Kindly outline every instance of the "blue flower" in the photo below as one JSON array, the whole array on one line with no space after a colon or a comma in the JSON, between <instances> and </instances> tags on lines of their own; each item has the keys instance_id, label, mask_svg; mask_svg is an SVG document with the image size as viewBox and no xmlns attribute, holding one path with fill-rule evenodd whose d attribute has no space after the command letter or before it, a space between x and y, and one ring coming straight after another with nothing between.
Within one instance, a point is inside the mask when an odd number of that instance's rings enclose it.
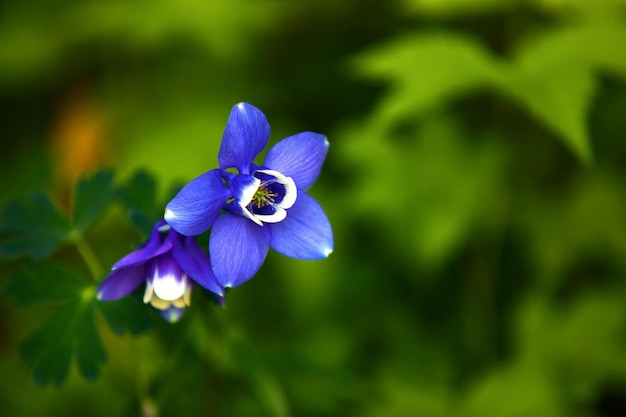
<instances>
[{"instance_id":1,"label":"blue flower","mask_svg":"<svg viewBox=\"0 0 626 417\"><path fill-rule=\"evenodd\" d=\"M320 205L304 191L312 186L319 174L329 145L325 136L317 133L304 132L285 138L269 150L262 165L257 165L252 161L267 145L270 134L270 127L264 114L258 108L246 103L239 103L232 108L224 133L218 156L219 168L207 172L188 183L166 207L165 220L179 233L189 236L200 234L212 227L209 246L213 270L218 281L223 287L234 287L250 279L260 268L270 247L287 256L300 259L319 259L327 257L333 251L333 235L329 221Z\"/></svg>"},{"instance_id":2,"label":"blue flower","mask_svg":"<svg viewBox=\"0 0 626 417\"><path fill-rule=\"evenodd\" d=\"M171 323L177 321L183 313L185 308L190 305L191 292L195 282L215 294L219 302L223 302L223 291L212 272L208 255L197 243L194 237L186 237L178 233L162 220L154 226L149 239L143 246L127 255L114 264L111 272L100 284L97 291L97 299L106 301L118 299L127 295L140 286L145 283L144 303L149 303L161 312L162 316Z\"/></svg>"}]
</instances>

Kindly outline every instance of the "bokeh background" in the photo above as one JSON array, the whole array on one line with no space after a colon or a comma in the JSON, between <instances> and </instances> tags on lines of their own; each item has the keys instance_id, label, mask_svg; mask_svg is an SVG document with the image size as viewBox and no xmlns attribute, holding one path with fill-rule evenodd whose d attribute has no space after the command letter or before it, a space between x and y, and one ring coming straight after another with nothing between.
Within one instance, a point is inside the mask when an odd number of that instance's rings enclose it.
<instances>
[{"instance_id":1,"label":"bokeh background","mask_svg":"<svg viewBox=\"0 0 626 417\"><path fill-rule=\"evenodd\" d=\"M100 322L108 360L97 381L85 381L75 369L63 385L39 387L17 351L21 340L44 320L49 309L20 307L4 296L0 300L0 406L5 416L81 415L100 416L240 416L617 417L626 413L626 0L394 0L390 1L276 0L35 1L4 1L0 6L0 199L7 202L42 187L63 207L78 176L109 166L120 183L141 168L155 174L163 201L173 187L217 166L217 152L230 107L241 100L252 103L266 114L272 127L271 143L303 130L326 133L332 145L321 177L310 192L324 207L335 230L335 251L328 260L308 262L288 259L272 251L256 278L229 292L225 310L203 302L197 293L191 308L176 326L155 319L154 328L146 335L118 337ZM141 240L121 208L114 205L89 232L88 238L105 266L111 264ZM70 247L54 254L55 259L85 268ZM2 284L19 263L19 258L2 266Z\"/></svg>"}]
</instances>

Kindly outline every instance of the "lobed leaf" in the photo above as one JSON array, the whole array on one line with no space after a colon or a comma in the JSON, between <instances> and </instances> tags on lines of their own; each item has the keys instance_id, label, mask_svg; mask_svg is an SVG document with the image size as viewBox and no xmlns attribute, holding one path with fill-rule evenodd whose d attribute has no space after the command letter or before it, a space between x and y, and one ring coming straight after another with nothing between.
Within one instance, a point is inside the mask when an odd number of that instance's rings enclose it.
<instances>
[{"instance_id":1,"label":"lobed leaf","mask_svg":"<svg viewBox=\"0 0 626 417\"><path fill-rule=\"evenodd\" d=\"M111 171L100 171L90 177L80 179L76 185L72 220L73 232L83 234L86 230L102 212L114 198L113 175Z\"/></svg>"},{"instance_id":2,"label":"lobed leaf","mask_svg":"<svg viewBox=\"0 0 626 417\"><path fill-rule=\"evenodd\" d=\"M78 302L67 305L61 309L24 341L21 347L21 357L33 367L33 374L36 382L41 385L52 383L59 386L66 378L73 358L76 359L80 372L85 378L94 379L99 374L99 365L105 361L105 354L96 327L93 309L93 303Z\"/></svg>"},{"instance_id":3,"label":"lobed leaf","mask_svg":"<svg viewBox=\"0 0 626 417\"><path fill-rule=\"evenodd\" d=\"M7 294L21 304L50 303L63 302L80 299L82 293L86 287L85 281L73 273L63 268L53 265L42 263L27 264L8 282L7 289Z\"/></svg>"},{"instance_id":4,"label":"lobed leaf","mask_svg":"<svg viewBox=\"0 0 626 417\"><path fill-rule=\"evenodd\" d=\"M22 202L11 202L3 206L0 217L0 231L5 235L0 246L0 258L10 258L25 255L37 259L45 258L54 252L60 245L68 240L70 229L69 223L44 192L35 192Z\"/></svg>"},{"instance_id":5,"label":"lobed leaf","mask_svg":"<svg viewBox=\"0 0 626 417\"><path fill-rule=\"evenodd\" d=\"M157 185L156 180L151 174L144 170L140 170L135 173L127 182L116 190L116 197L123 203L127 210L130 221L143 235L148 236L158 218L157 211L161 216L163 207L157 208Z\"/></svg>"},{"instance_id":6,"label":"lobed leaf","mask_svg":"<svg viewBox=\"0 0 626 417\"><path fill-rule=\"evenodd\" d=\"M157 188L156 179L148 172L144 170L139 170L123 185L116 190L116 197L129 209L134 209L149 213L154 212L157 202Z\"/></svg>"},{"instance_id":7,"label":"lobed leaf","mask_svg":"<svg viewBox=\"0 0 626 417\"><path fill-rule=\"evenodd\" d=\"M584 163L591 163L592 157L587 118L594 97L596 76L600 71L626 78L626 56L621 47L626 41L626 28L617 18L591 19L572 25L543 31L523 43L510 62L495 57L479 43L465 35L434 32L409 35L367 52L355 60L358 73L363 77L388 81L392 84L389 92L379 103L376 115L378 123L389 128L406 119L418 116L435 107L444 105L452 100L480 89L493 88L520 104L558 137Z\"/></svg>"},{"instance_id":8,"label":"lobed leaf","mask_svg":"<svg viewBox=\"0 0 626 417\"><path fill-rule=\"evenodd\" d=\"M132 297L125 297L115 301L105 301L97 303L100 311L113 331L120 335L127 333L136 335L144 332L150 329L152 324L152 317L150 309L145 305Z\"/></svg>"},{"instance_id":9,"label":"lobed leaf","mask_svg":"<svg viewBox=\"0 0 626 417\"><path fill-rule=\"evenodd\" d=\"M530 111L535 117L556 134L569 149L584 163L590 163L593 159L587 125L587 116L591 101L594 95L595 85L593 74L587 69L574 68L570 67L561 71L557 74L531 74L520 71L513 72L507 77L507 81L500 86L512 98Z\"/></svg>"},{"instance_id":10,"label":"lobed leaf","mask_svg":"<svg viewBox=\"0 0 626 417\"><path fill-rule=\"evenodd\" d=\"M396 119L412 116L459 96L489 84L493 78L498 76L500 69L499 64L482 45L471 38L459 34L430 33L409 35L373 50L357 58L355 62L358 73L367 78L390 80L393 84L391 92L379 105L378 116L384 122L389 123Z\"/></svg>"}]
</instances>

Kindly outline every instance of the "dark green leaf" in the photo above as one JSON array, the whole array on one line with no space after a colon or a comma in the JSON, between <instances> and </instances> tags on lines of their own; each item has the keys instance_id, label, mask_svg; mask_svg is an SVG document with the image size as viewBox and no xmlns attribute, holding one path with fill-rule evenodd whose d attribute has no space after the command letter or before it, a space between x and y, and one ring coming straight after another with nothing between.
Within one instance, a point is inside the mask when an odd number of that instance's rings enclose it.
<instances>
[{"instance_id":1,"label":"dark green leaf","mask_svg":"<svg viewBox=\"0 0 626 417\"><path fill-rule=\"evenodd\" d=\"M91 177L79 180L76 187L72 223L74 231L81 234L86 230L107 206L112 200L114 195L113 180L113 175L111 171L99 171Z\"/></svg>"},{"instance_id":2,"label":"dark green leaf","mask_svg":"<svg viewBox=\"0 0 626 417\"><path fill-rule=\"evenodd\" d=\"M115 301L101 301L98 305L101 312L109 325L114 332L120 335L126 333L139 334L148 330L152 324L151 312L149 307L131 297L125 297Z\"/></svg>"},{"instance_id":3,"label":"dark green leaf","mask_svg":"<svg viewBox=\"0 0 626 417\"><path fill-rule=\"evenodd\" d=\"M60 310L46 322L34 333L24 341L21 347L22 358L33 366L34 379L41 385L52 383L58 386L64 381L68 373L72 357L76 358L80 371L86 378L93 379L98 375L98 366L105 361L105 355L96 329L92 303L77 302L64 307Z\"/></svg>"},{"instance_id":4,"label":"dark green leaf","mask_svg":"<svg viewBox=\"0 0 626 417\"><path fill-rule=\"evenodd\" d=\"M99 375L99 366L105 362L106 358L96 326L94 311L94 304L90 303L82 312L79 316L76 325L76 330L74 342L74 351L78 366L82 374L85 378L93 380Z\"/></svg>"},{"instance_id":5,"label":"dark green leaf","mask_svg":"<svg viewBox=\"0 0 626 417\"><path fill-rule=\"evenodd\" d=\"M69 225L66 219L43 192L35 192L23 202L11 202L3 207L0 219L0 232L5 234L3 241L0 245L0 257L7 258L26 255L36 259L45 258L55 251L57 247L68 239L69 233Z\"/></svg>"},{"instance_id":6,"label":"dark green leaf","mask_svg":"<svg viewBox=\"0 0 626 417\"><path fill-rule=\"evenodd\" d=\"M117 196L128 209L138 210L147 213L151 213L155 210L157 197L156 196L156 180L151 174L144 170L140 170L135 173L124 185L119 187L117 191Z\"/></svg>"},{"instance_id":7,"label":"dark green leaf","mask_svg":"<svg viewBox=\"0 0 626 417\"><path fill-rule=\"evenodd\" d=\"M82 291L85 289L85 282L79 277L73 273L57 266L42 263L28 264L14 277L9 281L6 292L20 304L43 303L50 303L67 301L80 299Z\"/></svg>"},{"instance_id":8,"label":"dark green leaf","mask_svg":"<svg viewBox=\"0 0 626 417\"><path fill-rule=\"evenodd\" d=\"M75 320L76 310L76 305L71 305L63 308L22 343L21 352L22 359L33 365L33 375L36 382L41 385L52 383L59 386L65 379L69 370L72 353L72 339L69 324Z\"/></svg>"},{"instance_id":9,"label":"dark green leaf","mask_svg":"<svg viewBox=\"0 0 626 417\"><path fill-rule=\"evenodd\" d=\"M149 236L153 227L157 221L156 217L139 210L129 210L128 215L131 222L135 227L138 230L145 236Z\"/></svg>"},{"instance_id":10,"label":"dark green leaf","mask_svg":"<svg viewBox=\"0 0 626 417\"><path fill-rule=\"evenodd\" d=\"M145 236L149 235L155 223L162 214L162 207L157 207L156 185L156 181L154 177L146 171L141 170L136 172L129 180L126 184L118 188L117 193L118 197L127 209L129 218L133 225Z\"/></svg>"}]
</instances>

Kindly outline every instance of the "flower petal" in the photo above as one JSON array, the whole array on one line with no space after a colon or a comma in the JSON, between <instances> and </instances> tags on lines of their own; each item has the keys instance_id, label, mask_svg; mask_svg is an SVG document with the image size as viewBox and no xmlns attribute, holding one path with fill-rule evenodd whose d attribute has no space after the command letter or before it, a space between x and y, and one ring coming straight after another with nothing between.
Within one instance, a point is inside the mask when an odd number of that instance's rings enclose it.
<instances>
[{"instance_id":1,"label":"flower petal","mask_svg":"<svg viewBox=\"0 0 626 417\"><path fill-rule=\"evenodd\" d=\"M182 270L186 272L189 277L206 289L218 295L223 296L223 290L212 271L209 256L197 243L194 237L186 237L173 244L172 255Z\"/></svg>"},{"instance_id":2,"label":"flower petal","mask_svg":"<svg viewBox=\"0 0 626 417\"><path fill-rule=\"evenodd\" d=\"M287 211L287 217L282 222L268 225L270 229L270 244L273 249L287 256L300 259L319 259L326 258L333 250L333 236L331 227L328 219L320 205L308 194L300 193L294 206Z\"/></svg>"},{"instance_id":3,"label":"flower petal","mask_svg":"<svg viewBox=\"0 0 626 417\"><path fill-rule=\"evenodd\" d=\"M211 233L209 244L209 251L215 276L221 285L225 287L235 287L252 278L261 266L267 254L269 247L268 229L257 225L246 218L227 214L218 218L214 224Z\"/></svg>"},{"instance_id":4,"label":"flower petal","mask_svg":"<svg viewBox=\"0 0 626 417\"><path fill-rule=\"evenodd\" d=\"M274 206L274 214L258 214L254 213L253 216L262 223L275 223L283 221L286 218L287 214L286 210L278 206Z\"/></svg>"},{"instance_id":5,"label":"flower petal","mask_svg":"<svg viewBox=\"0 0 626 417\"><path fill-rule=\"evenodd\" d=\"M191 236L200 234L209 229L214 221L223 205L230 196L229 190L224 186L221 175L219 170L215 169L207 172L196 178L187 184L168 204L166 208L164 217L168 224L178 232L184 235Z\"/></svg>"},{"instance_id":6,"label":"flower petal","mask_svg":"<svg viewBox=\"0 0 626 417\"><path fill-rule=\"evenodd\" d=\"M281 208L287 209L293 206L297 198L297 187L292 177L287 177L281 173L277 171L273 170L257 170L254 174L261 173L267 175L265 176L273 177L272 182L280 184L284 187L284 195L282 199L278 204Z\"/></svg>"},{"instance_id":7,"label":"flower petal","mask_svg":"<svg viewBox=\"0 0 626 417\"><path fill-rule=\"evenodd\" d=\"M229 182L230 188L235 199L238 200L240 206L243 207L247 206L251 201L259 187L261 180L251 175L235 175Z\"/></svg>"},{"instance_id":8,"label":"flower petal","mask_svg":"<svg viewBox=\"0 0 626 417\"><path fill-rule=\"evenodd\" d=\"M165 222L161 221L156 223L152 230L149 240L140 248L128 254L119 260L112 266L112 270L117 270L115 269L139 265L154 257L166 252L171 248L171 243L163 242L159 228L165 225Z\"/></svg>"},{"instance_id":9,"label":"flower petal","mask_svg":"<svg viewBox=\"0 0 626 417\"><path fill-rule=\"evenodd\" d=\"M182 297L187 286L191 285L191 281L187 277L185 273L176 262L171 253L168 253L154 259L148 268L150 272L150 266L154 266L154 272L150 274L152 278L152 283L154 294L162 300L171 302Z\"/></svg>"},{"instance_id":10,"label":"flower petal","mask_svg":"<svg viewBox=\"0 0 626 417\"><path fill-rule=\"evenodd\" d=\"M145 267L142 263L141 265L130 267L117 269L110 273L99 285L97 291L97 298L104 301L115 300L125 296L129 294L145 281Z\"/></svg>"},{"instance_id":11,"label":"flower petal","mask_svg":"<svg viewBox=\"0 0 626 417\"><path fill-rule=\"evenodd\" d=\"M293 178L299 190L305 190L312 186L319 174L325 158L328 149L329 143L324 135L312 132L302 132L286 138L277 143L268 151L264 163L266 167L272 170L278 171L285 176Z\"/></svg>"},{"instance_id":12,"label":"flower petal","mask_svg":"<svg viewBox=\"0 0 626 417\"><path fill-rule=\"evenodd\" d=\"M222 170L234 167L238 169L241 174L249 174L250 167L254 159L263 149L267 144L270 134L270 126L264 114L257 108L247 103L239 103L232 108L223 136L218 156L219 165Z\"/></svg>"}]
</instances>

